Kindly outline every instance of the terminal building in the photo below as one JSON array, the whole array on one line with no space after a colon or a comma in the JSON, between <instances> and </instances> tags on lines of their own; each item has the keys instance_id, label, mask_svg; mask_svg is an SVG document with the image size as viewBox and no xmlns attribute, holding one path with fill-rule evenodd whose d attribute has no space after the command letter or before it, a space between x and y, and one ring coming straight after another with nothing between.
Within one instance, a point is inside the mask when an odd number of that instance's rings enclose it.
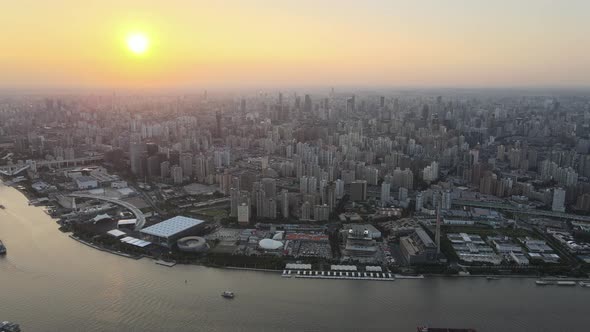
<instances>
[{"instance_id":1,"label":"terminal building","mask_svg":"<svg viewBox=\"0 0 590 332\"><path fill-rule=\"evenodd\" d=\"M193 235L203 227L205 222L202 220L181 216L177 216L148 227L141 230L140 233L143 239L162 246L170 248L175 244L178 239L189 235Z\"/></svg>"}]
</instances>

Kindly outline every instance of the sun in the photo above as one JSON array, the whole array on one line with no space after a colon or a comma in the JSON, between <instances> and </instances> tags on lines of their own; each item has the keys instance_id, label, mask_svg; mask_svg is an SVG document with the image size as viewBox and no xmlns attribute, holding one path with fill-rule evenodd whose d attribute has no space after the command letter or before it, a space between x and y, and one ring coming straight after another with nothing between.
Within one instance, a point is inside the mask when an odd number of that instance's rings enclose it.
<instances>
[{"instance_id":1,"label":"sun","mask_svg":"<svg viewBox=\"0 0 590 332\"><path fill-rule=\"evenodd\" d=\"M129 50L133 53L137 55L141 55L143 54L148 50L149 46L149 40L148 38L145 34L141 33L133 33L128 36L126 42L127 40L127 46Z\"/></svg>"}]
</instances>

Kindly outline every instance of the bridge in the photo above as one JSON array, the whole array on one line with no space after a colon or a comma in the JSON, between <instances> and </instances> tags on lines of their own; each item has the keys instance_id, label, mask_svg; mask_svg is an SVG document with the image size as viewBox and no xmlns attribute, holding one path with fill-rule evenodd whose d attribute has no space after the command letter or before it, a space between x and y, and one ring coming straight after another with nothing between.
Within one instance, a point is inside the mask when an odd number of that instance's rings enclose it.
<instances>
[{"instance_id":1,"label":"bridge","mask_svg":"<svg viewBox=\"0 0 590 332\"><path fill-rule=\"evenodd\" d=\"M520 208L506 203L484 202L480 201L464 200L452 200L452 205L463 206L467 206L484 208L488 208L507 211L515 213L539 216L574 220L588 222L590 222L590 216L584 216L567 213L552 211L534 209Z\"/></svg>"},{"instance_id":2,"label":"bridge","mask_svg":"<svg viewBox=\"0 0 590 332\"><path fill-rule=\"evenodd\" d=\"M111 198L97 195L83 194L70 194L67 196L73 197L90 199L94 199L104 201L118 205L123 207L131 211L135 215L136 219L135 229L136 231L140 230L144 227L146 219L144 214L138 208L133 205L129 203L115 198Z\"/></svg>"},{"instance_id":3,"label":"bridge","mask_svg":"<svg viewBox=\"0 0 590 332\"><path fill-rule=\"evenodd\" d=\"M104 160L104 154L100 154L93 156L85 157L69 159L57 160L45 160L31 161L29 160L25 163L20 163L9 165L0 166L0 174L8 176L13 176L33 166L37 167L48 166L52 166L56 165L61 168L64 164L66 167L73 166L77 166L78 164L82 164Z\"/></svg>"}]
</instances>

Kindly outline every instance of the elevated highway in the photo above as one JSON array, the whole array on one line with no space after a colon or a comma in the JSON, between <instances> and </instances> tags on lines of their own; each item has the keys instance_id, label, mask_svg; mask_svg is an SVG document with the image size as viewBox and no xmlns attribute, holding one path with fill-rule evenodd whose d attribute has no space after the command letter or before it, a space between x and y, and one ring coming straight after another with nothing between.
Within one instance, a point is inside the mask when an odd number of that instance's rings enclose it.
<instances>
[{"instance_id":1,"label":"elevated highway","mask_svg":"<svg viewBox=\"0 0 590 332\"><path fill-rule=\"evenodd\" d=\"M538 216L550 217L555 218L575 220L579 221L590 222L590 216L585 216L559 212L542 210L525 208L520 208L508 203L488 202L483 201L461 200L453 200L451 204L458 206L468 206L473 207L488 208L522 214Z\"/></svg>"},{"instance_id":2,"label":"elevated highway","mask_svg":"<svg viewBox=\"0 0 590 332\"><path fill-rule=\"evenodd\" d=\"M123 207L128 209L135 215L136 219L135 230L137 231L142 229L145 225L146 218L142 211L133 205L129 203L115 198L111 198L97 195L83 194L70 194L67 196L79 198L94 199L109 202Z\"/></svg>"},{"instance_id":3,"label":"elevated highway","mask_svg":"<svg viewBox=\"0 0 590 332\"><path fill-rule=\"evenodd\" d=\"M33 166L37 167L48 166L55 166L62 167L64 164L66 167L75 166L82 164L104 160L104 153L99 155L85 157L69 159L57 160L46 160L28 161L24 163L20 163L9 165L0 166L0 173L9 176L13 176Z\"/></svg>"}]
</instances>

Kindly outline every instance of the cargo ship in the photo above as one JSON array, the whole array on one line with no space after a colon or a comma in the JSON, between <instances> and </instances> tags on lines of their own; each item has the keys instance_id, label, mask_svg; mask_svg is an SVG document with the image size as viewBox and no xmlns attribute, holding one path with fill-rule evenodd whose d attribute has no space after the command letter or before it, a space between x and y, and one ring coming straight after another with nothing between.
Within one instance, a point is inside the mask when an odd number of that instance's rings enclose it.
<instances>
[{"instance_id":1,"label":"cargo ship","mask_svg":"<svg viewBox=\"0 0 590 332\"><path fill-rule=\"evenodd\" d=\"M417 332L478 332L474 329L468 328L435 328L423 326L418 326L417 328Z\"/></svg>"}]
</instances>

